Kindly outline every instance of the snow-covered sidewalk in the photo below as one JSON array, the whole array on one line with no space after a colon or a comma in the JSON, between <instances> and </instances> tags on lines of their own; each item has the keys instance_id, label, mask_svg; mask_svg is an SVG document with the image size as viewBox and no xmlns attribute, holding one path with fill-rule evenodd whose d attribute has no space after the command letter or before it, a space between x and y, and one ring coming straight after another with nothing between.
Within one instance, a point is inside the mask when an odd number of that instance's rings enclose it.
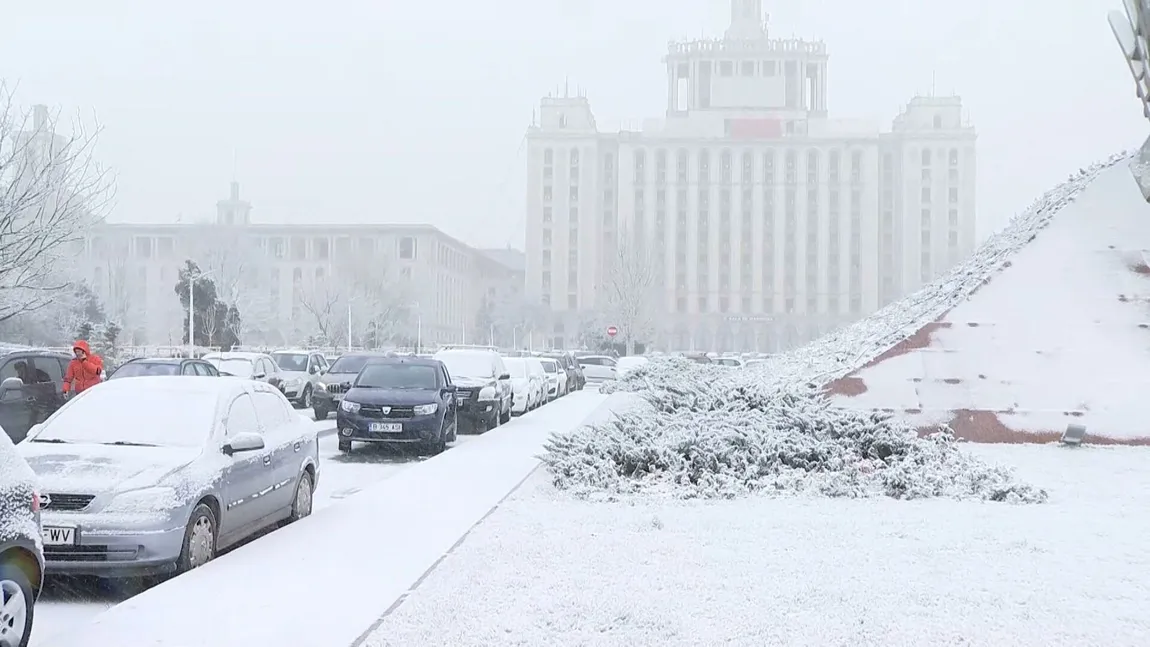
<instances>
[{"instance_id":1,"label":"snow-covered sidewalk","mask_svg":"<svg viewBox=\"0 0 1150 647\"><path fill-rule=\"evenodd\" d=\"M1048 503L1029 505L947 500L837 499L751 497L729 501L681 501L634 498L611 504L577 501L555 490L543 468L481 525L362 644L369 647L420 645L674 646L873 645L1150 646L1150 551L1145 550L1150 524L1150 448L1064 448L1056 446L964 446L965 451L1017 468L1018 476L1050 491Z\"/></svg>"}]
</instances>

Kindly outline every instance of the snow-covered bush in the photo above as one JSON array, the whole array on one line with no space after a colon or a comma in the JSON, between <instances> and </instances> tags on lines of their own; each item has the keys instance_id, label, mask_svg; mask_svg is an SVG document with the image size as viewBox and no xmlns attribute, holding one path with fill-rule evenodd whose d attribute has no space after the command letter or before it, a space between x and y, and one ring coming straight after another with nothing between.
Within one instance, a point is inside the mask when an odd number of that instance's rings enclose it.
<instances>
[{"instance_id":1,"label":"snow-covered bush","mask_svg":"<svg viewBox=\"0 0 1150 647\"><path fill-rule=\"evenodd\" d=\"M884 414L831 407L825 398L809 389L765 391L757 385L749 389L742 371L696 364L680 358L659 358L612 385L614 391L633 391L642 397L643 405L594 424L551 437L543 457L557 486L585 497L601 494L656 493L685 498L728 498L755 492L846 497L887 496L902 499L947 497L1019 502L1043 502L1047 493L1015 481L1008 470L988 465L960 450L957 442L945 430L921 439L914 430Z\"/></svg>"}]
</instances>

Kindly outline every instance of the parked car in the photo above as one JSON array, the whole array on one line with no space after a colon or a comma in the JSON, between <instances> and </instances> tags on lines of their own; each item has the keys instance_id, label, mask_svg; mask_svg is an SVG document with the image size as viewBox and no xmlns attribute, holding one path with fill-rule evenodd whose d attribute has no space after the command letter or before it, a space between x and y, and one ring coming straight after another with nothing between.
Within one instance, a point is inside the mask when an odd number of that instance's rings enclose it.
<instances>
[{"instance_id":1,"label":"parked car","mask_svg":"<svg viewBox=\"0 0 1150 647\"><path fill-rule=\"evenodd\" d=\"M714 363L711 357L704 353L687 352L682 354L683 357L695 363L706 364Z\"/></svg>"},{"instance_id":2,"label":"parked car","mask_svg":"<svg viewBox=\"0 0 1150 647\"><path fill-rule=\"evenodd\" d=\"M642 356L627 356L619 358L616 365L617 376L621 378L630 372L650 362L649 358Z\"/></svg>"},{"instance_id":3,"label":"parked car","mask_svg":"<svg viewBox=\"0 0 1150 647\"><path fill-rule=\"evenodd\" d=\"M714 358L711 362L719 365L731 367L740 368L744 366L743 360L736 357L724 356L722 357Z\"/></svg>"},{"instance_id":4,"label":"parked car","mask_svg":"<svg viewBox=\"0 0 1150 647\"><path fill-rule=\"evenodd\" d=\"M116 379L130 377L157 376L174 376L178 375L193 376L206 376L219 377L220 373L214 365L202 359L172 358L135 358L125 362L111 372L106 379Z\"/></svg>"},{"instance_id":5,"label":"parked car","mask_svg":"<svg viewBox=\"0 0 1150 647\"><path fill-rule=\"evenodd\" d=\"M64 372L72 358L69 354L46 350L31 349L10 352L0 357L0 424L14 444L20 442L32 426L45 420L63 404L62 389Z\"/></svg>"},{"instance_id":6,"label":"parked car","mask_svg":"<svg viewBox=\"0 0 1150 647\"><path fill-rule=\"evenodd\" d=\"M545 371L548 382L548 401L553 400L563 395L566 391L566 386L567 374L562 368L557 360L553 358L548 357L539 359Z\"/></svg>"},{"instance_id":7,"label":"parked car","mask_svg":"<svg viewBox=\"0 0 1150 647\"><path fill-rule=\"evenodd\" d=\"M223 352L205 354L202 359L215 366L220 373L266 383L283 391L283 375L273 359L268 354L253 352Z\"/></svg>"},{"instance_id":8,"label":"parked car","mask_svg":"<svg viewBox=\"0 0 1150 647\"><path fill-rule=\"evenodd\" d=\"M566 373L567 377L564 390L560 395L565 395L571 391L580 390L585 386L586 381L585 374L571 352L558 351L556 352L546 353L542 356L551 358L556 360L562 370Z\"/></svg>"},{"instance_id":9,"label":"parked car","mask_svg":"<svg viewBox=\"0 0 1150 647\"><path fill-rule=\"evenodd\" d=\"M297 350L284 350L271 353L272 358L280 369L283 381L283 391L286 396L300 406L306 409L313 407L313 395L321 373L328 369L328 363L323 354L315 351Z\"/></svg>"},{"instance_id":10,"label":"parked car","mask_svg":"<svg viewBox=\"0 0 1150 647\"><path fill-rule=\"evenodd\" d=\"M276 524L310 515L319 469L319 443L314 426L298 414L276 386L244 379L175 376L112 380L97 385L73 398L45 422L35 427L17 450L33 469L42 486L44 550L47 572L112 577L176 573L204 565L219 551Z\"/></svg>"},{"instance_id":11,"label":"parked car","mask_svg":"<svg viewBox=\"0 0 1150 647\"><path fill-rule=\"evenodd\" d=\"M315 420L326 420L331 413L336 411L344 395L351 387L352 383L366 364L372 360L396 356L393 352L358 351L346 353L330 364L326 371L321 371L315 384L312 405Z\"/></svg>"},{"instance_id":12,"label":"parked car","mask_svg":"<svg viewBox=\"0 0 1150 647\"><path fill-rule=\"evenodd\" d=\"M345 453L351 451L355 442L424 445L434 454L442 453L448 444L456 440L458 429L456 390L442 362L432 359L413 357L369 359L341 400L337 414L338 448Z\"/></svg>"},{"instance_id":13,"label":"parked car","mask_svg":"<svg viewBox=\"0 0 1150 647\"><path fill-rule=\"evenodd\" d=\"M32 631L35 604L42 589L44 576L44 561L40 528L40 497L35 488L36 476L5 434L0 434L0 646L26 647L29 643Z\"/></svg>"},{"instance_id":14,"label":"parked car","mask_svg":"<svg viewBox=\"0 0 1150 647\"><path fill-rule=\"evenodd\" d=\"M586 356L582 357L578 360L588 382L602 382L617 379L616 360L608 356L599 355L597 356Z\"/></svg>"},{"instance_id":15,"label":"parked car","mask_svg":"<svg viewBox=\"0 0 1150 647\"><path fill-rule=\"evenodd\" d=\"M502 359L511 378L513 400L512 405L512 414L517 415L523 414L540 405L543 386L542 382L531 373L526 358L521 358L506 357Z\"/></svg>"},{"instance_id":16,"label":"parked car","mask_svg":"<svg viewBox=\"0 0 1150 647\"><path fill-rule=\"evenodd\" d=\"M513 395L510 376L502 358L496 351L480 348L450 348L436 353L434 358L444 363L451 380L457 389L456 396L461 416L470 424L482 432L496 427L500 424L510 421Z\"/></svg>"},{"instance_id":17,"label":"parked car","mask_svg":"<svg viewBox=\"0 0 1150 647\"><path fill-rule=\"evenodd\" d=\"M538 393L536 406L541 406L548 402L548 380L547 375L542 363L538 357L531 356L523 358L527 365L529 374L538 384Z\"/></svg>"}]
</instances>

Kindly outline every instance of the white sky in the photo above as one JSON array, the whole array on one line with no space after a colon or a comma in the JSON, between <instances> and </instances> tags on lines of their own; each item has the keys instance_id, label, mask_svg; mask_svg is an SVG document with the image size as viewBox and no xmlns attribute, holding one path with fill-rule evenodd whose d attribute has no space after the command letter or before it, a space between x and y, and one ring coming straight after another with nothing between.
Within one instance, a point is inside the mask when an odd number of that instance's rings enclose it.
<instances>
[{"instance_id":1,"label":"white sky","mask_svg":"<svg viewBox=\"0 0 1150 647\"><path fill-rule=\"evenodd\" d=\"M475 245L522 245L525 160L520 145L538 99L564 82L584 88L601 123L660 116L665 108L665 73L660 60L669 39L721 34L728 20L728 0L498 0L494 2L363 0L248 2L206 0L183 6L122 0L19 3L6 9L0 49L0 78L17 83L19 100L97 116L105 128L98 154L119 176L114 220L156 222L212 215L215 201L226 196L236 151L238 178L258 220L268 222L429 222ZM831 116L877 118L887 125L914 92L960 93L979 132L979 227L983 235L1075 169L1122 148L1139 145L1148 130L1104 15L1121 3L1066 0L765 0L774 35L822 38L829 46Z\"/></svg>"}]
</instances>

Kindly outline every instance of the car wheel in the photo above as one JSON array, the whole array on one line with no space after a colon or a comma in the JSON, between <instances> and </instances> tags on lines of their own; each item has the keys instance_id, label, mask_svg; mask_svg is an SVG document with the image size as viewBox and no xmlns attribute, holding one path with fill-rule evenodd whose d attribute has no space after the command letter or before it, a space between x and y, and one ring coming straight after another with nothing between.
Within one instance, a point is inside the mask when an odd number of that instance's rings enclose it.
<instances>
[{"instance_id":1,"label":"car wheel","mask_svg":"<svg viewBox=\"0 0 1150 647\"><path fill-rule=\"evenodd\" d=\"M185 531L182 550L177 565L179 574L204 565L215 557L217 542L217 519L211 508L207 504L200 503L194 508Z\"/></svg>"},{"instance_id":2,"label":"car wheel","mask_svg":"<svg viewBox=\"0 0 1150 647\"><path fill-rule=\"evenodd\" d=\"M34 601L32 585L25 573L14 564L9 562L0 562L0 647L26 647L30 641L34 612Z\"/></svg>"},{"instance_id":3,"label":"car wheel","mask_svg":"<svg viewBox=\"0 0 1150 647\"><path fill-rule=\"evenodd\" d=\"M313 404L312 389L310 385L305 387L301 396L301 403L303 408L313 408Z\"/></svg>"},{"instance_id":4,"label":"car wheel","mask_svg":"<svg viewBox=\"0 0 1150 647\"><path fill-rule=\"evenodd\" d=\"M313 406L313 410L314 416L317 421L321 421L326 420L331 411L327 408L317 404Z\"/></svg>"},{"instance_id":5,"label":"car wheel","mask_svg":"<svg viewBox=\"0 0 1150 647\"><path fill-rule=\"evenodd\" d=\"M290 515L288 519L288 523L292 523L310 515L313 507L313 501L314 485L311 473L305 470L300 476L297 485Z\"/></svg>"},{"instance_id":6,"label":"car wheel","mask_svg":"<svg viewBox=\"0 0 1150 647\"><path fill-rule=\"evenodd\" d=\"M447 443L448 435L446 426L447 426L446 416L436 440L429 443L428 446L429 453L432 455L438 455L443 453L447 448Z\"/></svg>"},{"instance_id":7,"label":"car wheel","mask_svg":"<svg viewBox=\"0 0 1150 647\"><path fill-rule=\"evenodd\" d=\"M506 423L510 421L512 416L511 413L511 407L509 403L506 413L500 413L500 424Z\"/></svg>"},{"instance_id":8,"label":"car wheel","mask_svg":"<svg viewBox=\"0 0 1150 647\"><path fill-rule=\"evenodd\" d=\"M340 439L338 441L338 450L341 452L352 452L352 441L348 440Z\"/></svg>"}]
</instances>

